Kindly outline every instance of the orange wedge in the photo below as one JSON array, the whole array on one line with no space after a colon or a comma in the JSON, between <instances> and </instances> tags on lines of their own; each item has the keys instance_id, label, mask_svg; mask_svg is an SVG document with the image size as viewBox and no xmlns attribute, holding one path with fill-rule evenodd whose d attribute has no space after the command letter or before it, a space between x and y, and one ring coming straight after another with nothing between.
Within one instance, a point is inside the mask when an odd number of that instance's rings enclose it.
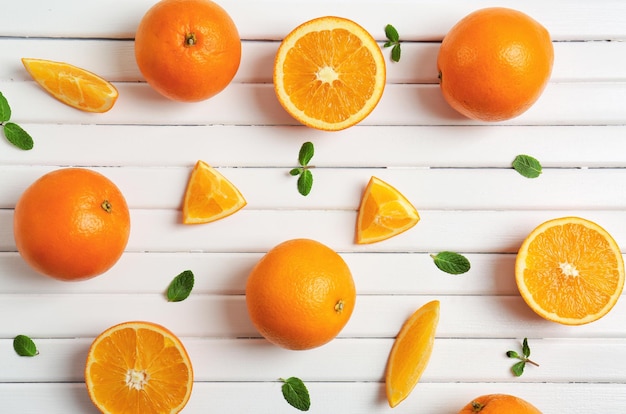
<instances>
[{"instance_id":1,"label":"orange wedge","mask_svg":"<svg viewBox=\"0 0 626 414\"><path fill-rule=\"evenodd\" d=\"M440 302L435 300L427 303L414 312L404 324L396 337L388 359L385 380L387 399L391 408L395 407L407 397L415 387L428 364L434 344L435 334L439 319L440 309Z\"/></svg>"},{"instance_id":2,"label":"orange wedge","mask_svg":"<svg viewBox=\"0 0 626 414\"><path fill-rule=\"evenodd\" d=\"M367 244L385 240L404 232L417 224L420 218L416 209L397 189L376 177L371 177L362 197L357 217L356 234L356 244Z\"/></svg>"},{"instance_id":3,"label":"orange wedge","mask_svg":"<svg viewBox=\"0 0 626 414\"><path fill-rule=\"evenodd\" d=\"M516 282L522 297L537 314L548 320L568 325L582 325L596 320L607 314L614 306L622 293L625 278L623 258L619 246L607 231L594 222L578 217L564 217L547 221L536 228L528 235L518 251L515 268Z\"/></svg>"},{"instance_id":4,"label":"orange wedge","mask_svg":"<svg viewBox=\"0 0 626 414\"><path fill-rule=\"evenodd\" d=\"M206 223L215 221L233 214L245 206L247 203L243 196L237 188L221 174L216 170L203 161L198 161L192 171L185 193L183 205L183 224L191 224Z\"/></svg>"},{"instance_id":5,"label":"orange wedge","mask_svg":"<svg viewBox=\"0 0 626 414\"><path fill-rule=\"evenodd\" d=\"M289 114L304 125L323 130L334 131L347 128L358 123L371 113L382 96L386 80L386 69L383 54L375 39L363 28L355 22L341 17L328 16L314 19L300 25L285 37L279 48L275 59L273 79L276 94L280 103Z\"/></svg>"},{"instance_id":6,"label":"orange wedge","mask_svg":"<svg viewBox=\"0 0 626 414\"><path fill-rule=\"evenodd\" d=\"M52 61L40 59L22 58L22 62L28 72L37 83L56 99L74 108L88 112L101 113L110 110L118 99L118 91L112 84L100 77L88 71L66 63Z\"/></svg>"},{"instance_id":7,"label":"orange wedge","mask_svg":"<svg viewBox=\"0 0 626 414\"><path fill-rule=\"evenodd\" d=\"M88 392L92 401L101 412L107 414L132 413L154 414L159 413L179 413L190 399L193 383L193 371L190 359L181 341L171 332L162 326L149 322L141 322L137 321L118 324L106 330L95 339L88 352L85 370L85 380Z\"/></svg>"}]
</instances>

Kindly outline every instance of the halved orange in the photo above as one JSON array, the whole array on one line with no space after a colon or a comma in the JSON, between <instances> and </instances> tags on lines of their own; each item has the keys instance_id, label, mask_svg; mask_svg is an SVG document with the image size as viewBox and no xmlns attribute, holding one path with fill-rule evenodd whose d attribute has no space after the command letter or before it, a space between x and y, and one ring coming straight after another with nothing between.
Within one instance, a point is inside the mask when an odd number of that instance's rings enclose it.
<instances>
[{"instance_id":1,"label":"halved orange","mask_svg":"<svg viewBox=\"0 0 626 414\"><path fill-rule=\"evenodd\" d=\"M356 244L367 244L385 240L404 232L417 224L420 219L418 212L405 196L391 185L376 177L372 176L363 193L358 212L356 228Z\"/></svg>"},{"instance_id":2,"label":"halved orange","mask_svg":"<svg viewBox=\"0 0 626 414\"><path fill-rule=\"evenodd\" d=\"M279 101L288 113L304 125L323 130L334 131L344 129L356 124L368 116L378 103L383 93L386 80L386 67L382 52L375 40L365 29L353 21L341 17L327 16L314 19L304 23L297 27L285 37L279 48L275 59L273 79L276 94Z\"/></svg>"},{"instance_id":3,"label":"halved orange","mask_svg":"<svg viewBox=\"0 0 626 414\"><path fill-rule=\"evenodd\" d=\"M240 191L218 171L203 161L199 160L195 165L190 177L185 193L183 205L183 224L191 224L206 223L218 220L233 214L245 206L247 203Z\"/></svg>"},{"instance_id":4,"label":"halved orange","mask_svg":"<svg viewBox=\"0 0 626 414\"><path fill-rule=\"evenodd\" d=\"M22 62L28 72L38 84L56 99L74 108L89 112L101 113L110 110L118 99L118 91L111 83L89 71L66 63L40 59L22 58Z\"/></svg>"},{"instance_id":5,"label":"halved orange","mask_svg":"<svg viewBox=\"0 0 626 414\"><path fill-rule=\"evenodd\" d=\"M614 307L622 292L625 278L623 258L619 247L611 235L597 223L578 217L563 217L544 222L532 231L523 242L518 252L515 267L516 282L522 297L537 314L548 320L568 325L582 325L596 320L607 314Z\"/></svg>"},{"instance_id":6,"label":"halved orange","mask_svg":"<svg viewBox=\"0 0 626 414\"><path fill-rule=\"evenodd\" d=\"M430 359L434 344L436 329L439 321L440 307L440 302L436 300L427 303L415 311L403 325L394 342L388 359L385 377L386 393L390 407L394 407L407 398L418 382L426 368Z\"/></svg>"},{"instance_id":7,"label":"halved orange","mask_svg":"<svg viewBox=\"0 0 626 414\"><path fill-rule=\"evenodd\" d=\"M85 380L88 392L92 401L101 412L106 414L135 413L155 414L165 413L172 414L180 412L189 400L193 385L193 369L188 355L181 341L170 331L162 326L151 322L133 321L112 326L100 334L93 342L88 352L85 370Z\"/></svg>"}]
</instances>

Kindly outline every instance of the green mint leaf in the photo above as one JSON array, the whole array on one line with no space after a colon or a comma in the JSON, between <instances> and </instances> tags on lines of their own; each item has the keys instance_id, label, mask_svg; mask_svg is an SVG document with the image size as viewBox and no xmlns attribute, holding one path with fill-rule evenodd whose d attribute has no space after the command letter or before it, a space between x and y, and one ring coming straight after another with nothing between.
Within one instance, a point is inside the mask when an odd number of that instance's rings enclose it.
<instances>
[{"instance_id":1,"label":"green mint leaf","mask_svg":"<svg viewBox=\"0 0 626 414\"><path fill-rule=\"evenodd\" d=\"M454 274L461 274L466 272L470 270L471 265L468 259L462 255L457 253L448 251L438 253L437 255L430 255L433 259L436 266L441 270L447 273Z\"/></svg>"},{"instance_id":2,"label":"green mint leaf","mask_svg":"<svg viewBox=\"0 0 626 414\"><path fill-rule=\"evenodd\" d=\"M531 352L529 347L527 338L524 338L522 346L522 351L524 356L527 358L529 357Z\"/></svg>"},{"instance_id":3,"label":"green mint leaf","mask_svg":"<svg viewBox=\"0 0 626 414\"><path fill-rule=\"evenodd\" d=\"M23 150L29 150L33 148L34 144L32 137L22 128L17 124L10 122L4 123L4 134L6 138L10 143L19 148Z\"/></svg>"},{"instance_id":4,"label":"green mint leaf","mask_svg":"<svg viewBox=\"0 0 626 414\"><path fill-rule=\"evenodd\" d=\"M395 43L399 42L399 35L395 27L390 24L387 24L385 28L385 32L386 36L390 41Z\"/></svg>"},{"instance_id":5,"label":"green mint leaf","mask_svg":"<svg viewBox=\"0 0 626 414\"><path fill-rule=\"evenodd\" d=\"M303 168L294 168L288 173L292 176L296 176L301 174L304 170Z\"/></svg>"},{"instance_id":6,"label":"green mint leaf","mask_svg":"<svg viewBox=\"0 0 626 414\"><path fill-rule=\"evenodd\" d=\"M528 155L521 154L516 156L513 162L512 161L512 166L518 173L527 178L537 178L542 172L542 167L539 161L533 157Z\"/></svg>"},{"instance_id":7,"label":"green mint leaf","mask_svg":"<svg viewBox=\"0 0 626 414\"><path fill-rule=\"evenodd\" d=\"M298 159L301 166L307 166L314 154L314 147L312 143L310 142L307 142L303 143L300 149Z\"/></svg>"},{"instance_id":8,"label":"green mint leaf","mask_svg":"<svg viewBox=\"0 0 626 414\"><path fill-rule=\"evenodd\" d=\"M391 52L391 57L394 62L399 62L401 57L401 48L399 42L398 44L394 45Z\"/></svg>"},{"instance_id":9,"label":"green mint leaf","mask_svg":"<svg viewBox=\"0 0 626 414\"><path fill-rule=\"evenodd\" d=\"M13 342L13 346L15 351L18 355L23 356L31 357L39 354L36 346L32 339L25 335L19 335L14 338Z\"/></svg>"},{"instance_id":10,"label":"green mint leaf","mask_svg":"<svg viewBox=\"0 0 626 414\"><path fill-rule=\"evenodd\" d=\"M518 353L514 351L511 350L506 352L507 357L512 358L517 358L519 359L520 357Z\"/></svg>"},{"instance_id":11,"label":"green mint leaf","mask_svg":"<svg viewBox=\"0 0 626 414\"><path fill-rule=\"evenodd\" d=\"M167 290L167 297L168 301L173 302L177 302L185 300L190 294L193 288L194 284L194 276L191 270L186 270L181 273L174 278L170 284Z\"/></svg>"},{"instance_id":12,"label":"green mint leaf","mask_svg":"<svg viewBox=\"0 0 626 414\"><path fill-rule=\"evenodd\" d=\"M392 46L396 44L396 42L388 41L383 44L383 48L387 48Z\"/></svg>"},{"instance_id":13,"label":"green mint leaf","mask_svg":"<svg viewBox=\"0 0 626 414\"><path fill-rule=\"evenodd\" d=\"M10 120L11 114L11 109L9 105L7 100L1 92L0 93L0 123L2 123Z\"/></svg>"},{"instance_id":14,"label":"green mint leaf","mask_svg":"<svg viewBox=\"0 0 626 414\"><path fill-rule=\"evenodd\" d=\"M310 407L310 397L307 389L304 383L299 378L293 377L280 380L283 381L282 390L283 398L292 406L301 411L308 411Z\"/></svg>"},{"instance_id":15,"label":"green mint leaf","mask_svg":"<svg viewBox=\"0 0 626 414\"><path fill-rule=\"evenodd\" d=\"M520 361L512 366L511 369L512 373L516 376L518 377L522 375L524 371L525 365L525 361Z\"/></svg>"},{"instance_id":16,"label":"green mint leaf","mask_svg":"<svg viewBox=\"0 0 626 414\"><path fill-rule=\"evenodd\" d=\"M306 196L310 193L313 183L313 176L310 170L307 169L303 170L298 179L297 186L298 190L301 195Z\"/></svg>"}]
</instances>

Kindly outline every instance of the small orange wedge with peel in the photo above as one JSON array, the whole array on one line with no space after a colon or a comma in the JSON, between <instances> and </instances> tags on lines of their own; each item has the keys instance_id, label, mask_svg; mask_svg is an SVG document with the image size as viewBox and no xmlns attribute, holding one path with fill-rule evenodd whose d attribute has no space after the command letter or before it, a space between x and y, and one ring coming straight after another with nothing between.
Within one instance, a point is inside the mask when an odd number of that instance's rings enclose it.
<instances>
[{"instance_id":1,"label":"small orange wedge with peel","mask_svg":"<svg viewBox=\"0 0 626 414\"><path fill-rule=\"evenodd\" d=\"M111 83L89 71L66 63L41 59L21 58L22 62L28 72L40 86L56 99L72 107L86 112L101 113L108 111L112 108L118 97L118 91Z\"/></svg>"},{"instance_id":2,"label":"small orange wedge with peel","mask_svg":"<svg viewBox=\"0 0 626 414\"><path fill-rule=\"evenodd\" d=\"M431 355L434 343L436 328L438 324L440 311L440 303L437 299L425 304L412 314L402 327L395 340L388 359L385 377L386 393L390 407L394 407L407 398L418 382L428 363Z\"/></svg>"},{"instance_id":3,"label":"small orange wedge with peel","mask_svg":"<svg viewBox=\"0 0 626 414\"><path fill-rule=\"evenodd\" d=\"M368 244L385 240L404 232L417 224L420 219L418 212L408 199L395 188L377 177L371 177L369 182L363 193L358 211L356 229L356 244Z\"/></svg>"},{"instance_id":4,"label":"small orange wedge with peel","mask_svg":"<svg viewBox=\"0 0 626 414\"><path fill-rule=\"evenodd\" d=\"M240 191L229 181L215 169L203 161L199 160L195 165L192 171L186 190L183 203L183 224L190 224L209 223L231 215L244 207L247 203Z\"/></svg>"},{"instance_id":5,"label":"small orange wedge with peel","mask_svg":"<svg viewBox=\"0 0 626 414\"><path fill-rule=\"evenodd\" d=\"M193 370L190 359L181 341L171 331L160 325L151 322L133 321L118 324L107 329L95 338L89 349L85 367L85 381L90 399L101 412L107 414L130 413L178 413L184 408L191 395L193 384Z\"/></svg>"}]
</instances>

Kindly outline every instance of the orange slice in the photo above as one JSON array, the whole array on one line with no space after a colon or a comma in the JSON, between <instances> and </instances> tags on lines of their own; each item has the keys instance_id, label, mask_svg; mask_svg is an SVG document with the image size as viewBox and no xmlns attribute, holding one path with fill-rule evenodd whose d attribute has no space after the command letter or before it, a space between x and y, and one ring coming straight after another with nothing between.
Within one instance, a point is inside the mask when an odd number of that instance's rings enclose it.
<instances>
[{"instance_id":1,"label":"orange slice","mask_svg":"<svg viewBox=\"0 0 626 414\"><path fill-rule=\"evenodd\" d=\"M198 161L192 171L187 187L184 198L183 209L183 223L190 224L206 223L218 220L233 214L245 206L247 203L243 196L237 188L221 174L216 170L203 161Z\"/></svg>"},{"instance_id":2,"label":"orange slice","mask_svg":"<svg viewBox=\"0 0 626 414\"><path fill-rule=\"evenodd\" d=\"M118 99L118 91L112 84L100 77L88 71L69 64L40 59L22 58L22 62L28 72L37 83L56 99L74 108L89 112L101 113L110 110Z\"/></svg>"},{"instance_id":3,"label":"orange slice","mask_svg":"<svg viewBox=\"0 0 626 414\"><path fill-rule=\"evenodd\" d=\"M596 320L607 314L619 299L623 289L625 276L623 258L619 247L610 234L596 223L577 217L564 217L547 221L536 228L528 235L518 251L515 268L516 282L522 297L537 314L548 320L568 325L582 325Z\"/></svg>"},{"instance_id":4,"label":"orange slice","mask_svg":"<svg viewBox=\"0 0 626 414\"><path fill-rule=\"evenodd\" d=\"M365 118L375 107L381 98L386 80L386 69L383 54L375 39L363 28L353 21L340 17L328 16L314 19L300 25L285 37L279 48L275 59L273 79L276 94L279 101L288 113L304 125L323 130L334 131L344 129L356 124Z\"/></svg>"},{"instance_id":5,"label":"orange slice","mask_svg":"<svg viewBox=\"0 0 626 414\"><path fill-rule=\"evenodd\" d=\"M407 397L415 387L428 364L434 344L435 334L439 319L440 309L440 302L435 300L427 303L414 312L404 324L396 337L388 359L385 379L387 399L391 408L395 407Z\"/></svg>"},{"instance_id":6,"label":"orange slice","mask_svg":"<svg viewBox=\"0 0 626 414\"><path fill-rule=\"evenodd\" d=\"M417 224L420 219L417 209L399 191L387 183L375 177L371 177L362 197L357 217L356 234L356 242L361 245L385 240L404 232Z\"/></svg>"},{"instance_id":7,"label":"orange slice","mask_svg":"<svg viewBox=\"0 0 626 414\"><path fill-rule=\"evenodd\" d=\"M181 341L171 332L162 326L149 322L136 321L118 324L106 330L95 339L88 352L85 370L85 381L90 398L102 413L108 414L129 413L179 413L190 399L193 383L193 369L187 353Z\"/></svg>"}]
</instances>

